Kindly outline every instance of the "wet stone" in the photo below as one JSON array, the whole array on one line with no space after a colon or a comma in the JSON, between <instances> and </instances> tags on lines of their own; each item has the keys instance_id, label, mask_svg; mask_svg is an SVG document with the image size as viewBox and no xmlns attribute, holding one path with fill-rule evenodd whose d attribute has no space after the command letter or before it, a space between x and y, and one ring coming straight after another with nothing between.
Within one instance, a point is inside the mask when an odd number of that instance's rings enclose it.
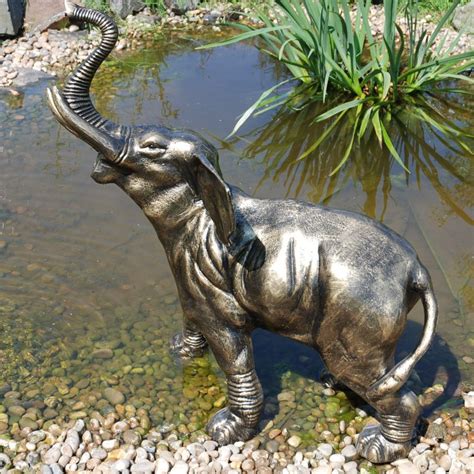
<instances>
[{"instance_id":1,"label":"wet stone","mask_svg":"<svg viewBox=\"0 0 474 474\"><path fill-rule=\"evenodd\" d=\"M116 389L109 387L104 390L103 394L105 399L111 403L113 405L123 404L125 401L125 397L122 392Z\"/></svg>"},{"instance_id":2,"label":"wet stone","mask_svg":"<svg viewBox=\"0 0 474 474\"><path fill-rule=\"evenodd\" d=\"M101 348L103 349L98 349L92 352L91 357L94 359L109 359L113 358L114 353L111 349L107 348Z\"/></svg>"},{"instance_id":3,"label":"wet stone","mask_svg":"<svg viewBox=\"0 0 474 474\"><path fill-rule=\"evenodd\" d=\"M269 440L265 445L265 449L269 451L270 453L274 453L278 451L279 449L280 444L279 442L274 440Z\"/></svg>"}]
</instances>

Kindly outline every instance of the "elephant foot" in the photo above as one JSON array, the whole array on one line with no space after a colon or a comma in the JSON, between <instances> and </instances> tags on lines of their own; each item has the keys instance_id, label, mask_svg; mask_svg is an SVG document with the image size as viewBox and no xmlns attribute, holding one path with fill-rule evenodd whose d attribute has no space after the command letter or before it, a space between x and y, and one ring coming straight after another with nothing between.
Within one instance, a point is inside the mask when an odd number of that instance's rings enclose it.
<instances>
[{"instance_id":1,"label":"elephant foot","mask_svg":"<svg viewBox=\"0 0 474 474\"><path fill-rule=\"evenodd\" d=\"M358 438L356 449L360 455L375 464L389 463L397 459L407 456L411 448L411 443L410 441L402 443L393 442L384 437L381 431L381 425L371 425L364 428Z\"/></svg>"},{"instance_id":2,"label":"elephant foot","mask_svg":"<svg viewBox=\"0 0 474 474\"><path fill-rule=\"evenodd\" d=\"M235 414L228 408L224 408L215 414L208 423L206 430L210 437L215 441L221 445L225 445L233 443L237 441L245 441L251 438L257 434L257 428L246 425L243 419Z\"/></svg>"},{"instance_id":3,"label":"elephant foot","mask_svg":"<svg viewBox=\"0 0 474 474\"><path fill-rule=\"evenodd\" d=\"M203 337L197 333L194 337L187 334L178 333L171 339L170 346L171 351L176 354L179 358L184 359L189 359L201 356L205 354L207 347L207 343Z\"/></svg>"}]
</instances>

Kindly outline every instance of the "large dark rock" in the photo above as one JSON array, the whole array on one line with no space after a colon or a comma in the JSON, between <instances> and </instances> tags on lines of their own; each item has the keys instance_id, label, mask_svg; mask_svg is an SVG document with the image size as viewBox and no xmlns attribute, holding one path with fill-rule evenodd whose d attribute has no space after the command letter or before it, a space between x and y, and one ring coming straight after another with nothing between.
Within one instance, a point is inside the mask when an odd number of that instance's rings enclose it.
<instances>
[{"instance_id":1,"label":"large dark rock","mask_svg":"<svg viewBox=\"0 0 474 474\"><path fill-rule=\"evenodd\" d=\"M467 4L462 6L458 6L455 11L452 22L453 26L456 30L463 30L467 34L474 35L474 0L472 0Z\"/></svg>"},{"instance_id":2,"label":"large dark rock","mask_svg":"<svg viewBox=\"0 0 474 474\"><path fill-rule=\"evenodd\" d=\"M196 9L199 3L199 0L164 0L165 5L169 8L175 13L181 15L185 13L186 11Z\"/></svg>"},{"instance_id":3,"label":"large dark rock","mask_svg":"<svg viewBox=\"0 0 474 474\"><path fill-rule=\"evenodd\" d=\"M5 36L16 36L22 28L25 10L23 0L0 0L0 37Z\"/></svg>"},{"instance_id":4,"label":"large dark rock","mask_svg":"<svg viewBox=\"0 0 474 474\"><path fill-rule=\"evenodd\" d=\"M140 11L146 6L142 0L110 0L110 8L114 14L118 16L123 19L129 15Z\"/></svg>"},{"instance_id":5,"label":"large dark rock","mask_svg":"<svg viewBox=\"0 0 474 474\"><path fill-rule=\"evenodd\" d=\"M64 19L64 0L28 0L26 9L25 20L25 28L29 31L44 30L45 25L49 22L54 23L55 19L60 18L62 14Z\"/></svg>"}]
</instances>

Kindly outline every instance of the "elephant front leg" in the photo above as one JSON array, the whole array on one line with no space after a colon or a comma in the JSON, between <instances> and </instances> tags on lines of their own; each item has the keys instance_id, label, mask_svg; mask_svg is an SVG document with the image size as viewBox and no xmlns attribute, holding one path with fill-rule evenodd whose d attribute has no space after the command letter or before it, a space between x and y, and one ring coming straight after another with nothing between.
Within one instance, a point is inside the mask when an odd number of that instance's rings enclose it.
<instances>
[{"instance_id":1,"label":"elephant front leg","mask_svg":"<svg viewBox=\"0 0 474 474\"><path fill-rule=\"evenodd\" d=\"M211 347L220 366L226 375L228 391L228 405L213 416L207 426L207 431L210 436L221 445L248 440L256 434L263 405L263 392L254 367L252 344L250 336L232 333L226 333L222 338L218 337L214 340L209 340Z\"/></svg>"},{"instance_id":2,"label":"elephant front leg","mask_svg":"<svg viewBox=\"0 0 474 474\"><path fill-rule=\"evenodd\" d=\"M205 353L208 344L203 334L188 324L186 324L182 332L177 334L172 338L170 346L172 351L178 355L181 359L187 359L201 356Z\"/></svg>"}]
</instances>

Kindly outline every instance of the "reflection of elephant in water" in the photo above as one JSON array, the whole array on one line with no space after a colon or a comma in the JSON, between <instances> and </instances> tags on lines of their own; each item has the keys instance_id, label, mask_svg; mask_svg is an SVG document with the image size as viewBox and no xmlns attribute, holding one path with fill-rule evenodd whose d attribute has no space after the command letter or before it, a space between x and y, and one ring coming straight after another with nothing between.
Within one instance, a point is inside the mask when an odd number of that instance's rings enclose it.
<instances>
[{"instance_id":1,"label":"reflection of elephant in water","mask_svg":"<svg viewBox=\"0 0 474 474\"><path fill-rule=\"evenodd\" d=\"M427 349L433 337L436 319L436 304L428 274L407 242L384 226L359 214L329 209L291 200L265 200L252 198L223 181L218 171L217 151L196 133L157 126L124 127L116 125L99 115L90 101L89 87L96 70L114 46L117 36L116 25L104 15L66 2L67 13L73 18L98 25L103 33L102 43L68 80L62 93L55 89L49 92L49 102L54 115L65 127L95 148L99 154L92 176L99 183L116 183L139 205L153 225L164 247L177 284L184 315L184 332L174 339L173 347L184 357L200 354L208 343L227 378L228 406L213 417L208 426L208 433L221 444L249 438L255 434L263 404L263 394L255 371L250 333L255 327L262 327L307 344L319 351L331 374L370 403L377 411L381 424L364 430L358 441L359 452L373 462L387 462L407 453L419 411L417 397L403 386L413 367ZM426 315L424 332L417 349L398 364L394 364L395 346L405 326L407 313L421 297Z\"/></svg>"}]
</instances>

